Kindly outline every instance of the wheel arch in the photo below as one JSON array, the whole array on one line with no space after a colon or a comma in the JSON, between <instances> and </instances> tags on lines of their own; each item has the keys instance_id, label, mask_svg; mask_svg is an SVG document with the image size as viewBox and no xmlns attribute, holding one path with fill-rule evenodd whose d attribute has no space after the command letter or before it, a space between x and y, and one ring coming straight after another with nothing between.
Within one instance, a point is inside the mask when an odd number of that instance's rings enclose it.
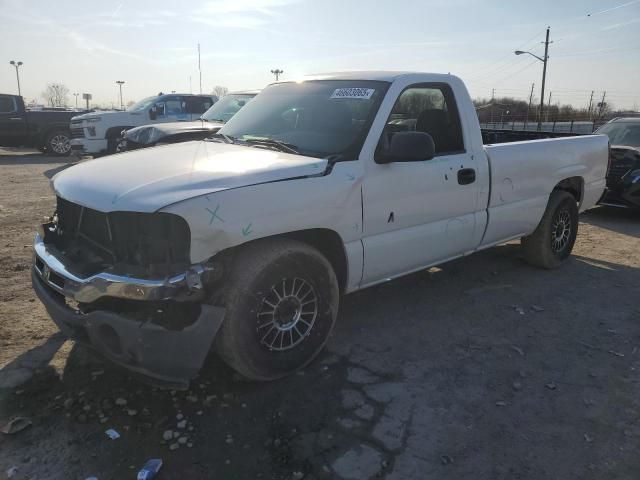
<instances>
[{"instance_id":1,"label":"wheel arch","mask_svg":"<svg viewBox=\"0 0 640 480\"><path fill-rule=\"evenodd\" d=\"M349 270L347 256L344 243L341 237L336 231L325 228L314 228L295 231L263 237L231 247L218 253L213 259L220 258L226 263L225 259L232 257L240 250L244 247L258 243L267 240L273 240L279 238L285 238L295 240L308 245L318 250L329 262L333 269L338 281L340 292L344 293L347 285Z\"/></svg>"},{"instance_id":2,"label":"wheel arch","mask_svg":"<svg viewBox=\"0 0 640 480\"><path fill-rule=\"evenodd\" d=\"M58 131L66 133L71 140L71 131L68 125L58 124L51 124L41 131L36 137L36 145L46 147L47 145L47 141L50 135Z\"/></svg>"},{"instance_id":3,"label":"wheel arch","mask_svg":"<svg viewBox=\"0 0 640 480\"><path fill-rule=\"evenodd\" d=\"M584 179L579 176L575 176L566 178L560 181L554 186L553 191L565 191L571 194L575 198L576 202L579 206L582 204L584 193Z\"/></svg>"}]
</instances>

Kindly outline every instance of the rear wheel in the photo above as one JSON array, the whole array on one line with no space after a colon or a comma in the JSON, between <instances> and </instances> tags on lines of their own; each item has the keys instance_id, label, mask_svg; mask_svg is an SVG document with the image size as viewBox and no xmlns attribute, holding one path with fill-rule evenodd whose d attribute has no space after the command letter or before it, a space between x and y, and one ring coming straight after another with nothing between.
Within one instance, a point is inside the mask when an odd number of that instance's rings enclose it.
<instances>
[{"instance_id":1,"label":"rear wheel","mask_svg":"<svg viewBox=\"0 0 640 480\"><path fill-rule=\"evenodd\" d=\"M325 344L333 328L337 315L339 299L338 283L334 271L326 258L315 249L303 243L287 239L261 240L245 247L238 255L226 282L224 300L226 310L224 323L216 339L216 350L225 362L245 377L256 380L273 380L290 374L303 367L313 360Z\"/></svg>"},{"instance_id":2,"label":"rear wheel","mask_svg":"<svg viewBox=\"0 0 640 480\"><path fill-rule=\"evenodd\" d=\"M550 269L558 267L567 260L571 253L576 239L578 228L578 208L575 198L568 192L557 190L551 194L546 210L540 223L536 229L531 235L522 238L521 242L525 259L531 264L543 268Z\"/></svg>"},{"instance_id":3,"label":"rear wheel","mask_svg":"<svg viewBox=\"0 0 640 480\"><path fill-rule=\"evenodd\" d=\"M48 154L55 156L66 156L70 155L71 151L70 138L68 133L61 130L51 132L47 136L45 142L46 149Z\"/></svg>"}]
</instances>

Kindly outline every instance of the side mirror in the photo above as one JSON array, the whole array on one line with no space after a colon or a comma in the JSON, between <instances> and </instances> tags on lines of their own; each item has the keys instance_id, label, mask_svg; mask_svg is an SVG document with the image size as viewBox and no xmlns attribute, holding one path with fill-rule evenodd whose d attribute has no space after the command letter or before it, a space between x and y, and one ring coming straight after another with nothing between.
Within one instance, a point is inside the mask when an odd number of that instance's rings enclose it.
<instances>
[{"instance_id":1,"label":"side mirror","mask_svg":"<svg viewBox=\"0 0 640 480\"><path fill-rule=\"evenodd\" d=\"M149 116L150 120L155 120L157 117L157 107L158 106L154 105L150 108L149 112Z\"/></svg>"},{"instance_id":2,"label":"side mirror","mask_svg":"<svg viewBox=\"0 0 640 480\"><path fill-rule=\"evenodd\" d=\"M435 155L435 146L432 138L428 133L411 131L409 132L397 132L393 134L389 147L386 150L378 152L375 157L376 163L383 164L398 162L402 162L423 161L432 159Z\"/></svg>"}]
</instances>

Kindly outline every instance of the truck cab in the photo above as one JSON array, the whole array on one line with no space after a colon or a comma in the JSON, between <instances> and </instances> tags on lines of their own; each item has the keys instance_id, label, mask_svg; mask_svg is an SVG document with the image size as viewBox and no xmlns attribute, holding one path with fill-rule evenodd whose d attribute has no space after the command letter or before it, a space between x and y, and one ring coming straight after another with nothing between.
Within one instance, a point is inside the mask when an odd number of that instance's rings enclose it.
<instances>
[{"instance_id":1,"label":"truck cab","mask_svg":"<svg viewBox=\"0 0 640 480\"><path fill-rule=\"evenodd\" d=\"M27 133L27 128L24 104L22 98L14 95L0 95L0 145L5 146L18 146L22 145Z\"/></svg>"},{"instance_id":2,"label":"truck cab","mask_svg":"<svg viewBox=\"0 0 640 480\"><path fill-rule=\"evenodd\" d=\"M70 154L71 150L69 142L70 135L69 128L69 120L78 114L78 110L74 110L62 107L47 107L36 109L27 109L21 96L5 94L0 94L0 146L15 147L32 147L53 156L66 156Z\"/></svg>"},{"instance_id":3,"label":"truck cab","mask_svg":"<svg viewBox=\"0 0 640 480\"><path fill-rule=\"evenodd\" d=\"M217 97L212 95L172 94L161 94L146 98L136 103L124 111L112 111L98 112L77 116L71 119L71 147L76 153L97 156L103 154L115 153L118 140L123 130L147 124L197 120L201 115L217 101Z\"/></svg>"}]
</instances>

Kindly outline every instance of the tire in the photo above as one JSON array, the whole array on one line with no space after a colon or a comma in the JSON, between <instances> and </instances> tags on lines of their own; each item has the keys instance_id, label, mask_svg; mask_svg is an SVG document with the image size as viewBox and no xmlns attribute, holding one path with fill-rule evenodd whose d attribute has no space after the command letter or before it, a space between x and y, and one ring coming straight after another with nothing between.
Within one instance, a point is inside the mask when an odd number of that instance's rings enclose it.
<instances>
[{"instance_id":1,"label":"tire","mask_svg":"<svg viewBox=\"0 0 640 480\"><path fill-rule=\"evenodd\" d=\"M112 154L117 153L117 149L119 141L120 140L116 137L112 137L107 139L107 145L106 154L108 155Z\"/></svg>"},{"instance_id":2,"label":"tire","mask_svg":"<svg viewBox=\"0 0 640 480\"><path fill-rule=\"evenodd\" d=\"M127 145L126 141L124 137L120 137L116 140L115 153L121 153L127 151Z\"/></svg>"},{"instance_id":3,"label":"tire","mask_svg":"<svg viewBox=\"0 0 640 480\"><path fill-rule=\"evenodd\" d=\"M69 133L62 130L56 130L49 133L45 140L45 147L49 155L58 157L69 156L71 153L70 137Z\"/></svg>"},{"instance_id":4,"label":"tire","mask_svg":"<svg viewBox=\"0 0 640 480\"><path fill-rule=\"evenodd\" d=\"M258 241L245 247L237 254L226 282L223 302L226 310L224 322L216 338L216 349L221 358L236 371L249 379L263 381L274 380L288 375L306 366L316 357L326 343L336 321L339 301L339 290L336 276L328 260L314 248L298 241L287 239L270 239Z\"/></svg>"},{"instance_id":5,"label":"tire","mask_svg":"<svg viewBox=\"0 0 640 480\"><path fill-rule=\"evenodd\" d=\"M521 243L525 259L529 263L535 266L547 269L557 268L569 258L576 239L578 228L578 207L575 199L570 193L556 189L551 195L542 219L536 229L531 235L522 238Z\"/></svg>"}]
</instances>

